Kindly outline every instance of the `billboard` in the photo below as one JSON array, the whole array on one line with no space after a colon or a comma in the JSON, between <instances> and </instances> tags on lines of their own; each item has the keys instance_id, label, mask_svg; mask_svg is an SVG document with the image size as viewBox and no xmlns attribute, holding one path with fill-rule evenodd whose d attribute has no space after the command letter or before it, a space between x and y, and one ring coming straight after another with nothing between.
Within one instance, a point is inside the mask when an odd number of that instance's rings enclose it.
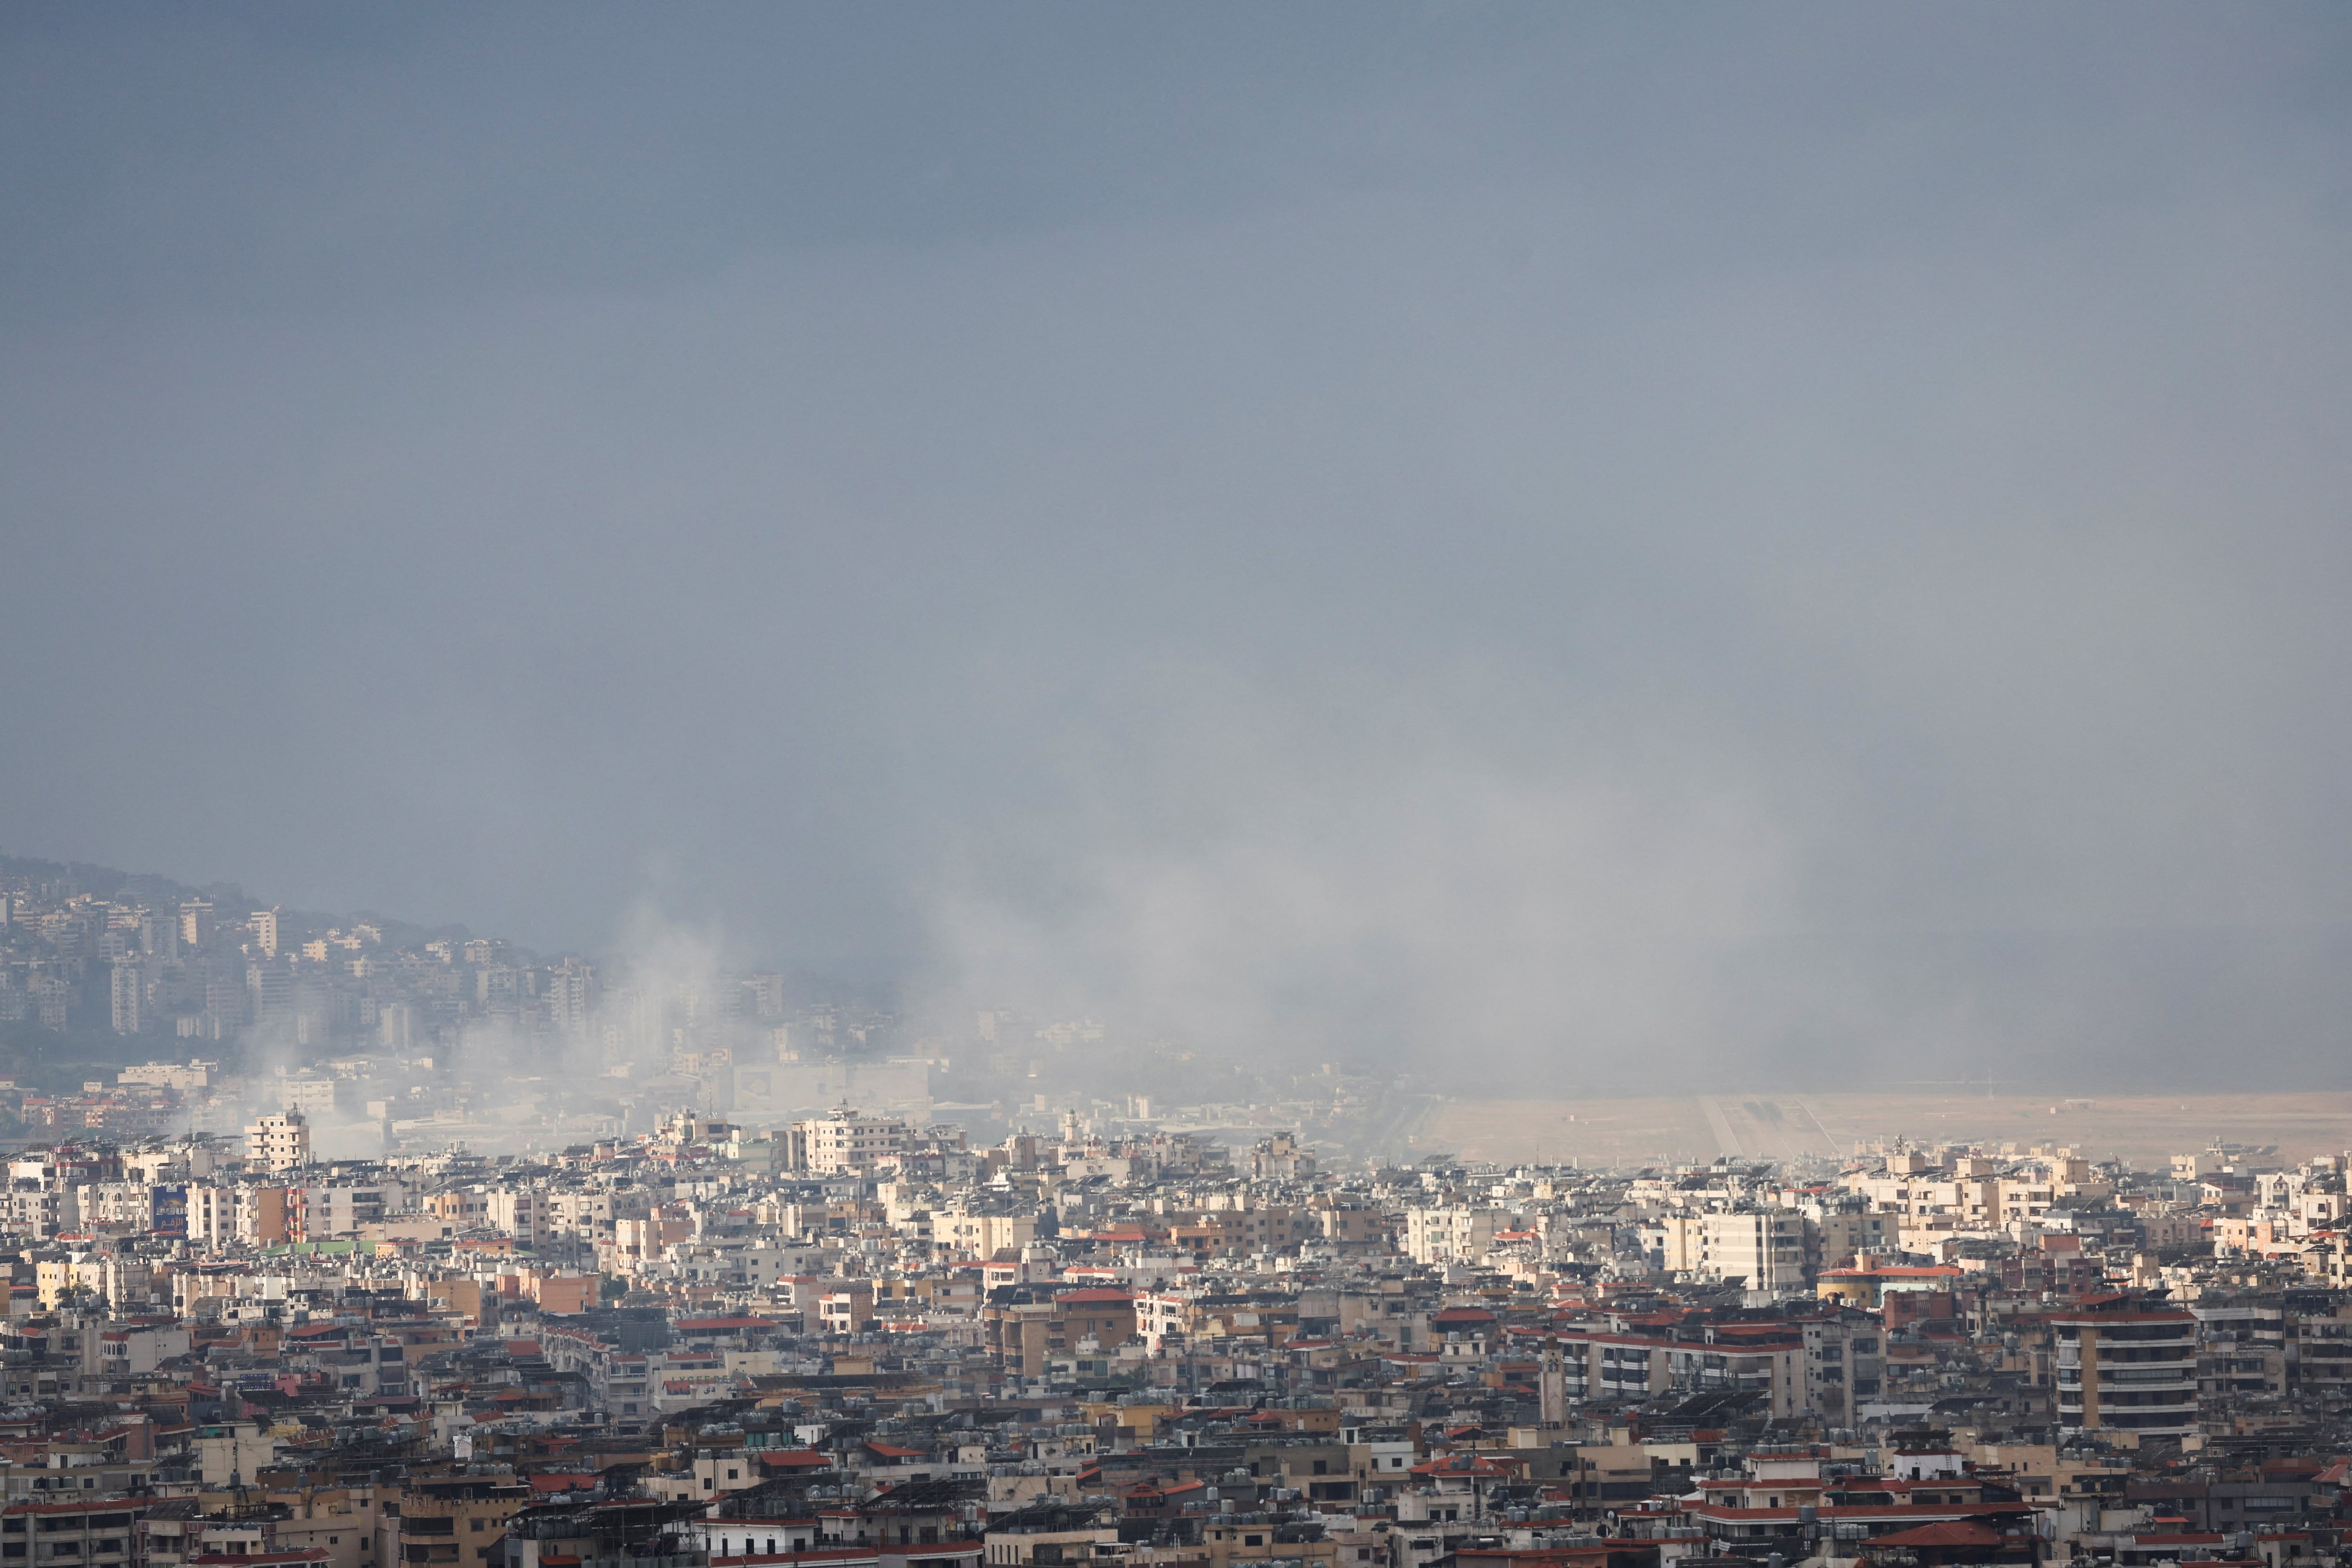
<instances>
[{"instance_id":1,"label":"billboard","mask_svg":"<svg viewBox=\"0 0 2352 1568\"><path fill-rule=\"evenodd\" d=\"M162 1237L184 1239L188 1234L187 1190L184 1185L158 1185L152 1189L152 1207L150 1228L152 1234Z\"/></svg>"}]
</instances>

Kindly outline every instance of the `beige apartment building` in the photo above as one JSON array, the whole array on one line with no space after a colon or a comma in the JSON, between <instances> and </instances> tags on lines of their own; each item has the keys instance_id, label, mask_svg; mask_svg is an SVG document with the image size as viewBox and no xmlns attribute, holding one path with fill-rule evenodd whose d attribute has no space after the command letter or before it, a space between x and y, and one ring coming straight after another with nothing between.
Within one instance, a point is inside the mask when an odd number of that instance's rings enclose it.
<instances>
[{"instance_id":1,"label":"beige apartment building","mask_svg":"<svg viewBox=\"0 0 2352 1568\"><path fill-rule=\"evenodd\" d=\"M869 1172L883 1160L903 1154L910 1145L911 1128L899 1118L863 1115L844 1105L825 1117L795 1122L790 1125L789 1164L794 1169L819 1176Z\"/></svg>"},{"instance_id":2,"label":"beige apartment building","mask_svg":"<svg viewBox=\"0 0 2352 1568\"><path fill-rule=\"evenodd\" d=\"M308 1118L299 1111L289 1110L264 1116L246 1128L248 1165L255 1169L273 1173L294 1169L311 1164L311 1139Z\"/></svg>"},{"instance_id":3,"label":"beige apartment building","mask_svg":"<svg viewBox=\"0 0 2352 1568\"><path fill-rule=\"evenodd\" d=\"M1795 1210L1775 1207L1750 1207L1724 1211L1668 1214L1650 1222L1646 1229L1654 1260L1667 1274L1687 1274L1702 1279L1743 1281L1748 1291L1781 1291L1803 1290L1808 1282L1806 1218Z\"/></svg>"}]
</instances>

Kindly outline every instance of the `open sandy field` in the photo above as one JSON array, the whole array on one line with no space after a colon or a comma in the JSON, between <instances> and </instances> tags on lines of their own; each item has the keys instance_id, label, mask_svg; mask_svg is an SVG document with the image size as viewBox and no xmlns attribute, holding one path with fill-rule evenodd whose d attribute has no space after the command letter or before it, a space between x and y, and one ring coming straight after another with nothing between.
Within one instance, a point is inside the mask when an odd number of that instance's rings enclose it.
<instances>
[{"instance_id":1,"label":"open sandy field","mask_svg":"<svg viewBox=\"0 0 2352 1568\"><path fill-rule=\"evenodd\" d=\"M2118 1155L2144 1167L2216 1141L2276 1146L2289 1163L2316 1153L2352 1150L2352 1092L2328 1092L2066 1100L1955 1092L1950 1093L1914 1092L1804 1094L1727 1092L1711 1095L1608 1100L1457 1101L1442 1105L1419 1130L1418 1145L1477 1160L1633 1164L1714 1158L1717 1154L1778 1159L1849 1155L1858 1142L1902 1135L1921 1143L1972 1142L2072 1148L2099 1158Z\"/></svg>"}]
</instances>

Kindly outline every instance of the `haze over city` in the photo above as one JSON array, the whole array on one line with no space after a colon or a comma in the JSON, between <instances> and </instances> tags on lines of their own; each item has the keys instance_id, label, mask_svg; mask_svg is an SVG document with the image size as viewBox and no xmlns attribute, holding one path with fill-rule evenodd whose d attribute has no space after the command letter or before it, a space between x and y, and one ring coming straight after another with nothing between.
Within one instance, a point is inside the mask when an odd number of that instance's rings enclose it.
<instances>
[{"instance_id":1,"label":"haze over city","mask_svg":"<svg viewBox=\"0 0 2352 1568\"><path fill-rule=\"evenodd\" d=\"M2168 1088L2340 1074L2347 989L2345 675L2346 22L2336 10L1486 7L304 10L25 6L0 19L4 529L0 847L594 955L687 936L731 963L874 987L946 1019L1000 1005L1309 1063L1330 1058L1637 1092L1660 1067L1815 1085L1981 1075L2082 1087L2125 1070Z\"/></svg>"},{"instance_id":2,"label":"haze over city","mask_svg":"<svg viewBox=\"0 0 2352 1568\"><path fill-rule=\"evenodd\" d=\"M79 4L0 6L0 1568L2352 1568L2351 532L2352 12L2340 5L1080 4Z\"/></svg>"}]
</instances>

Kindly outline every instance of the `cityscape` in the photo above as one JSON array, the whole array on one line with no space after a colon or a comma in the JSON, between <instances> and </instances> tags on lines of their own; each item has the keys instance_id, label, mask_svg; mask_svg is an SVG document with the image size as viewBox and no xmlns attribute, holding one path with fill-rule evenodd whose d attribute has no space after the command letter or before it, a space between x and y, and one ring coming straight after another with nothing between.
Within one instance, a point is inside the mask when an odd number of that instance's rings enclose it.
<instances>
[{"instance_id":1,"label":"cityscape","mask_svg":"<svg viewBox=\"0 0 2352 1568\"><path fill-rule=\"evenodd\" d=\"M675 1111L769 1124L849 1102L919 1123L953 1119L983 1143L1077 1110L1108 1128L1248 1129L1265 1124L1406 1148L1436 1101L1402 1076L1327 1063L1302 1070L1218 1059L1171 1040L1112 1040L1097 1019L1043 1019L993 1008L925 1033L921 1022L854 994L803 995L779 971L730 972L668 947L655 962L538 956L497 938L432 933L382 918L298 916L222 886L206 892L102 868L0 858L0 1028L19 1040L16 1115L26 1134L95 1128L119 1137L173 1133L240 1135L254 1109L299 1111L322 1157L377 1157L460 1144L479 1154L524 1154L647 1132ZM77 1062L116 1064L94 1079Z\"/></svg>"},{"instance_id":2,"label":"cityscape","mask_svg":"<svg viewBox=\"0 0 2352 1568\"><path fill-rule=\"evenodd\" d=\"M2352 1568L2352 5L1651 0L9 0L0 28L0 1568Z\"/></svg>"},{"instance_id":3,"label":"cityscape","mask_svg":"<svg viewBox=\"0 0 2352 1568\"><path fill-rule=\"evenodd\" d=\"M1344 1076L1250 1086L1261 1098L1209 1105L1089 1091L1106 1026L982 1013L960 1040L908 1039L888 1011L802 1002L775 973L712 974L662 990L592 962L356 918L324 927L241 896L88 867L5 862L0 1015L40 1066L8 1084L5 1527L24 1546L100 1568L373 1568L386 1563L805 1564L1328 1565L1632 1568L1718 1562L2318 1563L2352 1510L2352 1159L2221 1141L2142 1166L2063 1145L1881 1137L1774 1158L1495 1163L1433 1150L1355 1153L1383 1098ZM1779 1111L1706 1104L1725 1145ZM1412 1143L1437 1095L1384 1123Z\"/></svg>"}]
</instances>

